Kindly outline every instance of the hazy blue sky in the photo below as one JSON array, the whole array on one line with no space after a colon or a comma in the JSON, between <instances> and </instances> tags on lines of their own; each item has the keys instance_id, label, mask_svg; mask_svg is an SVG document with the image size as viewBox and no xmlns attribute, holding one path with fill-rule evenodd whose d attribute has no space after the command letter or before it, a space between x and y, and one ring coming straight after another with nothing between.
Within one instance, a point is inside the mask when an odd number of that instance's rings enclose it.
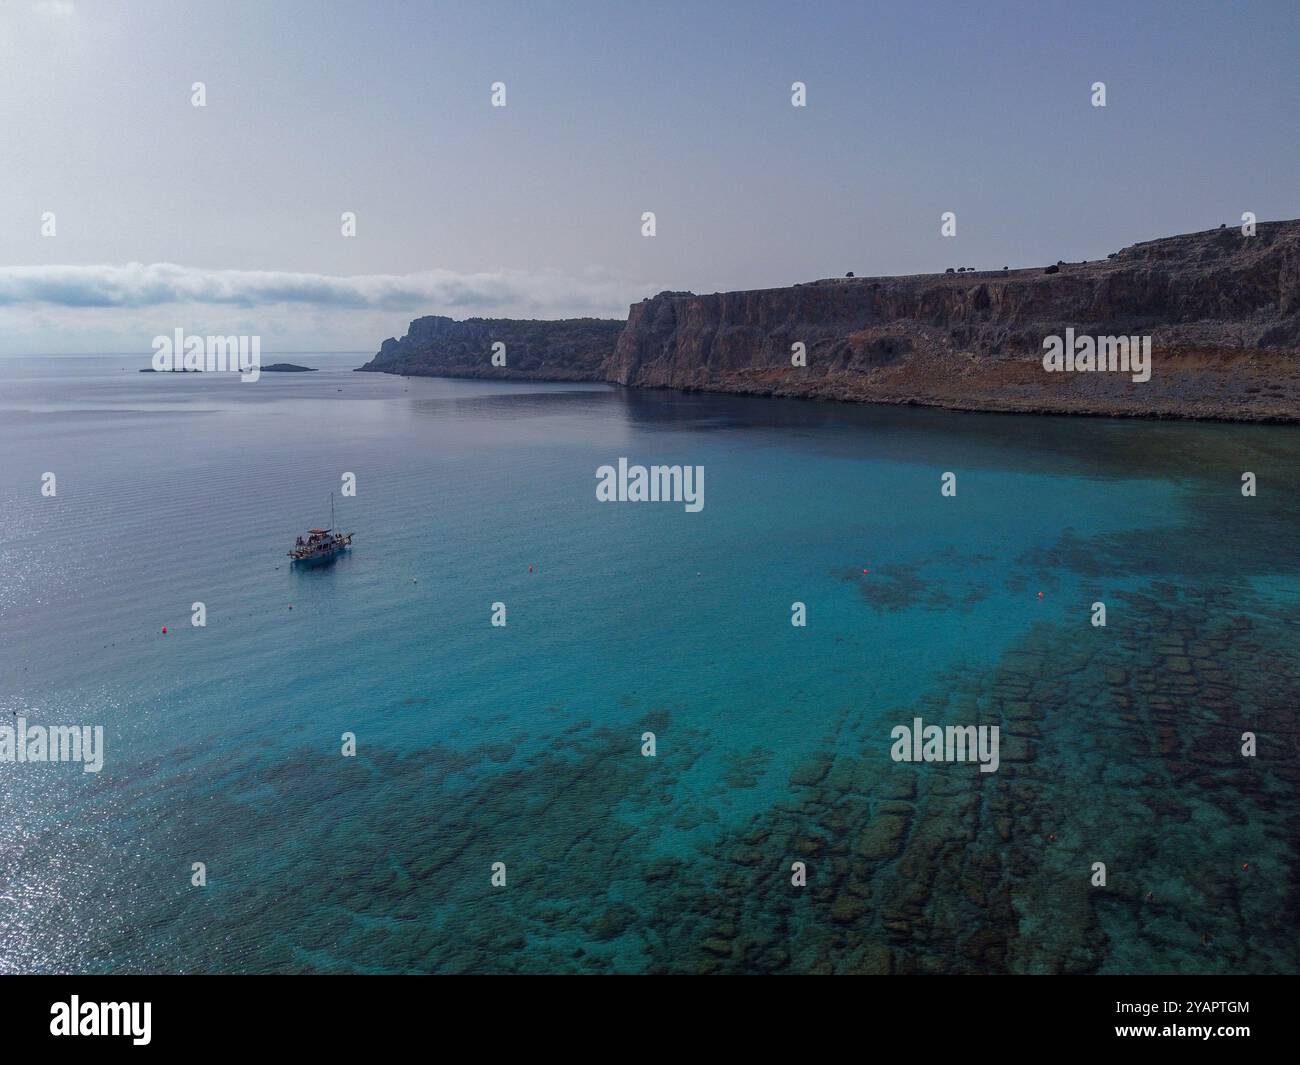
<instances>
[{"instance_id":1,"label":"hazy blue sky","mask_svg":"<svg viewBox=\"0 0 1300 1065\"><path fill-rule=\"evenodd\" d=\"M477 3L2 0L0 21L0 353L147 349L156 333L259 333L265 350L372 349L416 315L624 316L628 302L667 287L700 291L782 285L832 275L909 273L1095 258L1139 240L1236 222L1247 209L1265 220L1300 216L1300 3L970 3L708 3ZM957 212L958 237L940 237L940 213ZM341 212L357 212L358 236L340 236ZM807 83L808 107L791 107L791 82ZM507 107L489 106L492 82L506 83ZM641 212L657 213L657 236L641 237ZM1090 105L1092 82L1106 82L1107 107ZM190 105L194 81L206 83L207 107ZM45 211L56 213L56 236L40 234Z\"/></svg>"}]
</instances>

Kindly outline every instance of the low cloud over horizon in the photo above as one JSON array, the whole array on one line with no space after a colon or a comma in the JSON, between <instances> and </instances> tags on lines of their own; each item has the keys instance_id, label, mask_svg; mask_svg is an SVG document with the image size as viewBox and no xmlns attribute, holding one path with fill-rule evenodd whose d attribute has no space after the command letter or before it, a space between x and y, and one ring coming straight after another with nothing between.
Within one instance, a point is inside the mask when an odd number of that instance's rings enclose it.
<instances>
[{"instance_id":1,"label":"low cloud over horizon","mask_svg":"<svg viewBox=\"0 0 1300 1065\"><path fill-rule=\"evenodd\" d=\"M388 336L402 334L409 319L435 313L458 317L522 317L526 318L625 317L630 304L659 289L591 273L581 277L513 271L466 273L438 269L407 274L336 275L256 270L207 269L175 263L131 263L98 265L49 265L0 267L0 353L29 354L98 351L146 349L152 337L180 326L190 332L251 333L263 336L264 349L335 347L344 350L374 349Z\"/></svg>"}]
</instances>

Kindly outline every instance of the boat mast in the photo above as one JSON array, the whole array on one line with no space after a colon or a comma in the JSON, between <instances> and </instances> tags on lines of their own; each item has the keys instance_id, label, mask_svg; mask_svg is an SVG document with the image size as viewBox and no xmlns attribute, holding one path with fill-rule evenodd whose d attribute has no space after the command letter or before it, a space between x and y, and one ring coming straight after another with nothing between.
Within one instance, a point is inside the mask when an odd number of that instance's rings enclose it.
<instances>
[{"instance_id":1,"label":"boat mast","mask_svg":"<svg viewBox=\"0 0 1300 1065\"><path fill-rule=\"evenodd\" d=\"M330 496L331 514L331 531L336 534L336 530L334 512L334 505L333 494L331 490Z\"/></svg>"}]
</instances>

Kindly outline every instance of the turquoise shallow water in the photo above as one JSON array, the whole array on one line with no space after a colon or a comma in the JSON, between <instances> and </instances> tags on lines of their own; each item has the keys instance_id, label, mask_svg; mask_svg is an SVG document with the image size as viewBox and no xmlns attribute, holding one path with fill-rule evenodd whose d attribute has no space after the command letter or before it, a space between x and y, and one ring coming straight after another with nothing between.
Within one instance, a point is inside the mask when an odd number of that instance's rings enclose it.
<instances>
[{"instance_id":1,"label":"turquoise shallow water","mask_svg":"<svg viewBox=\"0 0 1300 1065\"><path fill-rule=\"evenodd\" d=\"M105 726L105 770L0 763L0 968L9 971L638 971L1297 972L1300 554L1295 487L1300 432L1287 428L977 415L555 385L418 380L346 372L359 356L294 356L322 373L237 379L140 375L127 359L1 360L0 719ZM1001 728L1001 769L892 763L889 731L913 719ZM705 506L597 503L595 469L619 458L705 467ZM299 574L283 556L296 533L327 520L327 495L353 471L359 492L337 506L356 547L337 563ZM1258 732L1259 757L1240 757L1240 734ZM790 626L793 601L807 603L808 627ZM807 888L789 884L794 860L808 865ZM1240 495L1244 470L1258 475L1258 497ZM657 757L640 756L643 731L657 733ZM339 756L343 731L356 733L357 757ZM58 496L41 498L43 472L57 473ZM1107 603L1107 628L1088 622L1096 600ZM946 470L959 477L955 499L938 491ZM192 602L206 604L207 627L190 626ZM194 861L208 866L207 887L190 886ZM495 601L507 606L506 628L488 624ZM1107 886L1091 885L1093 862L1106 863ZM508 868L505 888L489 884L496 861Z\"/></svg>"}]
</instances>

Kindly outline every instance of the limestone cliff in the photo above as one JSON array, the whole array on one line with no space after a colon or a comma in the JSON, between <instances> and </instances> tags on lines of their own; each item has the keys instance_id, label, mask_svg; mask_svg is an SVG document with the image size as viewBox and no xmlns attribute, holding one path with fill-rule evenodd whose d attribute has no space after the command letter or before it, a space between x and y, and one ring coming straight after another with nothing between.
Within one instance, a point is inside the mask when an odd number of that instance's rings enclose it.
<instances>
[{"instance_id":1,"label":"limestone cliff","mask_svg":"<svg viewBox=\"0 0 1300 1065\"><path fill-rule=\"evenodd\" d=\"M610 367L610 377L621 384L996 410L1300 420L1300 221L1260 224L1254 237L1226 228L1137 244L1104 260L1022 270L827 280L787 288L702 295L666 293L633 306ZM1152 379L1141 384L1119 373L1045 373L1042 340L1071 328L1078 334L1152 336ZM791 366L791 347L800 341L807 346L807 368Z\"/></svg>"}]
</instances>

